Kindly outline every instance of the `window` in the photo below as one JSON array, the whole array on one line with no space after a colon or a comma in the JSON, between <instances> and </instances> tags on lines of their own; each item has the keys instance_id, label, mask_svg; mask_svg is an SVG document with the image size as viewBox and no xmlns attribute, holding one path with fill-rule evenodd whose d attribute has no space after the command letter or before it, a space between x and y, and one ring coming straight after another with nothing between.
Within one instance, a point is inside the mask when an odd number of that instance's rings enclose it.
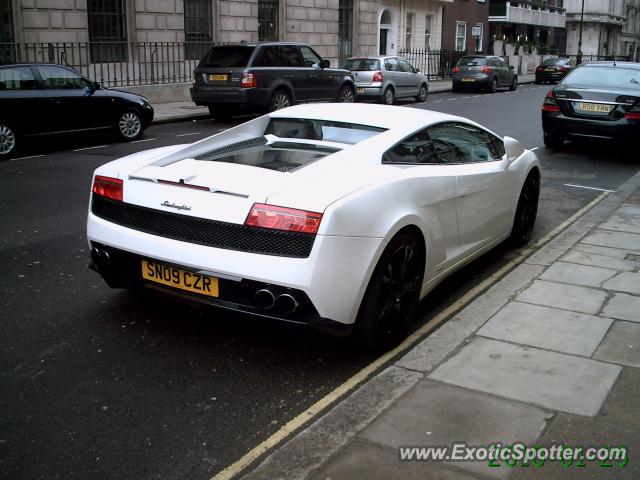
<instances>
[{"instance_id":1,"label":"window","mask_svg":"<svg viewBox=\"0 0 640 480\"><path fill-rule=\"evenodd\" d=\"M352 53L353 20L353 0L339 0L339 18L338 22L339 34L339 64L343 63L347 58L351 57Z\"/></svg>"},{"instance_id":2,"label":"window","mask_svg":"<svg viewBox=\"0 0 640 480\"><path fill-rule=\"evenodd\" d=\"M36 66L40 76L46 89L83 89L90 86L86 80L78 74L64 68L55 66Z\"/></svg>"},{"instance_id":3,"label":"window","mask_svg":"<svg viewBox=\"0 0 640 480\"><path fill-rule=\"evenodd\" d=\"M9 68L0 68L0 91L9 90L30 90L36 88L36 82L30 67L11 67Z\"/></svg>"},{"instance_id":4,"label":"window","mask_svg":"<svg viewBox=\"0 0 640 480\"><path fill-rule=\"evenodd\" d=\"M465 22L456 22L456 30L455 47L456 51L466 51L466 27L467 27Z\"/></svg>"},{"instance_id":5,"label":"window","mask_svg":"<svg viewBox=\"0 0 640 480\"><path fill-rule=\"evenodd\" d=\"M279 8L279 4L278 0L258 0L258 37L259 41L274 41L278 40L279 34L278 26Z\"/></svg>"},{"instance_id":6,"label":"window","mask_svg":"<svg viewBox=\"0 0 640 480\"><path fill-rule=\"evenodd\" d=\"M380 70L380 64L377 59L359 58L351 59L345 62L341 68L352 71L375 71Z\"/></svg>"},{"instance_id":7,"label":"window","mask_svg":"<svg viewBox=\"0 0 640 480\"><path fill-rule=\"evenodd\" d=\"M385 66L385 70L390 71L400 71L398 63L398 60L395 58L388 58L384 60Z\"/></svg>"},{"instance_id":8,"label":"window","mask_svg":"<svg viewBox=\"0 0 640 480\"><path fill-rule=\"evenodd\" d=\"M425 18L425 49L429 50L431 47L430 40L431 36L432 20L433 19L432 15L426 15Z\"/></svg>"},{"instance_id":9,"label":"window","mask_svg":"<svg viewBox=\"0 0 640 480\"><path fill-rule=\"evenodd\" d=\"M211 48L207 54L203 57L198 66L200 68L239 68L247 66L255 47L229 45L231 46L219 46Z\"/></svg>"},{"instance_id":10,"label":"window","mask_svg":"<svg viewBox=\"0 0 640 480\"><path fill-rule=\"evenodd\" d=\"M475 52L478 53L482 52L483 48L483 34L484 28L483 24L477 24L473 29L474 38L475 42Z\"/></svg>"},{"instance_id":11,"label":"window","mask_svg":"<svg viewBox=\"0 0 640 480\"><path fill-rule=\"evenodd\" d=\"M185 57L188 59L199 59L203 56L212 40L212 21L211 0L184 0L184 7L185 48Z\"/></svg>"},{"instance_id":12,"label":"window","mask_svg":"<svg viewBox=\"0 0 640 480\"><path fill-rule=\"evenodd\" d=\"M115 62L127 60L127 47L125 2L122 0L87 0L88 20L88 27L90 46L90 51L91 61L95 63L100 62Z\"/></svg>"},{"instance_id":13,"label":"window","mask_svg":"<svg viewBox=\"0 0 640 480\"><path fill-rule=\"evenodd\" d=\"M274 135L280 138L312 140L327 141L350 144L355 144L386 130L382 128L364 125L326 120L299 119L297 118L272 118L265 131L265 135Z\"/></svg>"},{"instance_id":14,"label":"window","mask_svg":"<svg viewBox=\"0 0 640 480\"><path fill-rule=\"evenodd\" d=\"M470 125L460 123L448 122L431 127L427 129L435 150L441 163L447 164L487 162L499 160L502 156L500 153L500 148L494 142L491 135L487 132Z\"/></svg>"},{"instance_id":15,"label":"window","mask_svg":"<svg viewBox=\"0 0 640 480\"><path fill-rule=\"evenodd\" d=\"M280 51L281 65L279 66L290 67L304 67L305 63L304 59L300 50L297 46L293 45L282 45L278 47Z\"/></svg>"},{"instance_id":16,"label":"window","mask_svg":"<svg viewBox=\"0 0 640 480\"><path fill-rule=\"evenodd\" d=\"M319 67L322 60L310 47L304 46L299 47L304 60L304 66L311 67Z\"/></svg>"},{"instance_id":17,"label":"window","mask_svg":"<svg viewBox=\"0 0 640 480\"><path fill-rule=\"evenodd\" d=\"M427 130L422 130L406 138L383 154L382 163L393 164L435 164L439 162L432 142L429 137Z\"/></svg>"},{"instance_id":18,"label":"window","mask_svg":"<svg viewBox=\"0 0 640 480\"><path fill-rule=\"evenodd\" d=\"M406 60L402 58L398 58L398 65L401 72L410 73L415 73L415 70L411 64Z\"/></svg>"},{"instance_id":19,"label":"window","mask_svg":"<svg viewBox=\"0 0 640 480\"><path fill-rule=\"evenodd\" d=\"M405 49L411 49L412 47L413 33L414 13L406 13L405 42Z\"/></svg>"}]
</instances>

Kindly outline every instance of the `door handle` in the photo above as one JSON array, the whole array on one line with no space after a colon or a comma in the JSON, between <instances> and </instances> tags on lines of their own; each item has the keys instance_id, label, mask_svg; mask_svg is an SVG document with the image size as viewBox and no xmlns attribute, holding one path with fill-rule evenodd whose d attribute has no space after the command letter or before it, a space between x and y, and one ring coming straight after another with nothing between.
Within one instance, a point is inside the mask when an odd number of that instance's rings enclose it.
<instances>
[{"instance_id":1,"label":"door handle","mask_svg":"<svg viewBox=\"0 0 640 480\"><path fill-rule=\"evenodd\" d=\"M291 74L284 74L284 76L283 74L284 78L291 78L294 76Z\"/></svg>"}]
</instances>

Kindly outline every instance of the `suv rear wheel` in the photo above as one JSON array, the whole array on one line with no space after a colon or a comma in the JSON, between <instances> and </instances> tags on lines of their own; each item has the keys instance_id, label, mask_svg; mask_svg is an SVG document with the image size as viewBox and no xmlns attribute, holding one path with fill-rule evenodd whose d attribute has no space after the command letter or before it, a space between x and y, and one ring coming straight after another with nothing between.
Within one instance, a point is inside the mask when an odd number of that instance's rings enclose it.
<instances>
[{"instance_id":1,"label":"suv rear wheel","mask_svg":"<svg viewBox=\"0 0 640 480\"><path fill-rule=\"evenodd\" d=\"M348 86L343 86L340 90L338 97L338 102L341 103L353 103L354 101L355 96L353 88Z\"/></svg>"},{"instance_id":2,"label":"suv rear wheel","mask_svg":"<svg viewBox=\"0 0 640 480\"><path fill-rule=\"evenodd\" d=\"M273 112L274 111L291 106L292 102L290 94L284 90L277 90L273 95L270 101L269 106L269 111Z\"/></svg>"},{"instance_id":3,"label":"suv rear wheel","mask_svg":"<svg viewBox=\"0 0 640 480\"><path fill-rule=\"evenodd\" d=\"M230 108L218 105L209 105L208 107L210 115L214 120L219 121L226 121L230 120L232 116L232 112Z\"/></svg>"}]
</instances>

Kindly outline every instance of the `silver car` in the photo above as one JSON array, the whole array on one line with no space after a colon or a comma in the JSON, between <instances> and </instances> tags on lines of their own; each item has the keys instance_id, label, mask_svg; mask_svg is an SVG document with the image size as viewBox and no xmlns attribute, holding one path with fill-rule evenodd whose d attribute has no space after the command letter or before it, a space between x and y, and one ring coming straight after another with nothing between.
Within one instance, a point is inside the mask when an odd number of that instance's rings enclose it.
<instances>
[{"instance_id":1,"label":"silver car","mask_svg":"<svg viewBox=\"0 0 640 480\"><path fill-rule=\"evenodd\" d=\"M414 67L405 58L394 56L374 56L370 57L354 57L346 60L342 68L353 72L356 86L356 100L376 100L389 105L393 104L396 99L412 97L418 102L425 102L428 94L428 80L427 76Z\"/></svg>"}]
</instances>

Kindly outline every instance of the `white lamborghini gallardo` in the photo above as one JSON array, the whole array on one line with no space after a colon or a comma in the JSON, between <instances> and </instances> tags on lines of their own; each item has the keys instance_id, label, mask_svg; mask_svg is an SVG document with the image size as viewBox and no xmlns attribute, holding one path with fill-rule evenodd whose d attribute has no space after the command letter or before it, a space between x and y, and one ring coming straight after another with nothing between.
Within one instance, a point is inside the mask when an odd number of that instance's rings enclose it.
<instances>
[{"instance_id":1,"label":"white lamborghini gallardo","mask_svg":"<svg viewBox=\"0 0 640 480\"><path fill-rule=\"evenodd\" d=\"M469 120L427 110L367 104L318 104L296 106L270 113L193 144L164 147L137 153L101 166L95 171L87 228L93 267L113 287L143 287L193 301L338 332L354 331L363 343L375 349L386 349L403 339L418 301L447 276L506 239L523 244L530 239L536 217L540 183L540 166L535 154L510 137L503 138Z\"/></svg>"}]
</instances>

